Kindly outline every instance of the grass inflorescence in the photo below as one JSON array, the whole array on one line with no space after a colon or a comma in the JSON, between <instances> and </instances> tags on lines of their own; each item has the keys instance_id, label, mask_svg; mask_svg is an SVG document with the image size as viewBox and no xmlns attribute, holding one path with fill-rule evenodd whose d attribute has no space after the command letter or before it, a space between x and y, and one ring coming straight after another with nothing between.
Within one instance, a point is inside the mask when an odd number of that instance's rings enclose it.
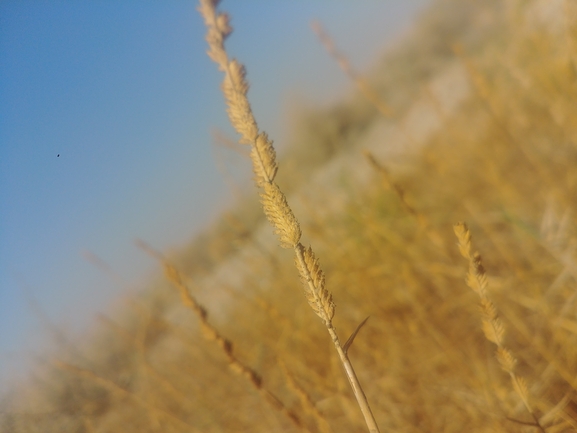
<instances>
[{"instance_id":1,"label":"grass inflorescence","mask_svg":"<svg viewBox=\"0 0 577 433\"><path fill-rule=\"evenodd\" d=\"M141 297L131 298L120 310L100 319L101 326L85 343L63 346L45 361L32 380L2 403L1 432L204 431L289 431L349 432L367 429L342 366L343 355L353 357L358 378L380 431L419 432L577 432L577 229L574 200L577 195L577 62L577 9L572 1L465 1L437 0L419 20L414 32L383 58L383 65L361 79L367 86L335 105L306 115L292 139L297 143L280 156L251 114L245 68L224 51L224 41L232 33L226 16L215 11L216 2L204 1L202 7L209 29L209 53L225 77L223 88L230 117L251 160L259 195L251 193L180 254L161 255L148 249L165 269ZM354 338L342 343L335 332L335 327ZM345 56L331 41L334 56L343 64ZM362 75L346 62L355 84ZM390 109L384 116L375 101Z\"/></svg>"}]
</instances>

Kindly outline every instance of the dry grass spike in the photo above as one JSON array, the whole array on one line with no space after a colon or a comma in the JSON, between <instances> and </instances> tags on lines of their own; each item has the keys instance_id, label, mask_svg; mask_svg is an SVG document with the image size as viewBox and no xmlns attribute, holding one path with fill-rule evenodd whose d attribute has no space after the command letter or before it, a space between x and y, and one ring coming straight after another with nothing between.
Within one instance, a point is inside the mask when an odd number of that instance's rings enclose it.
<instances>
[{"instance_id":1,"label":"dry grass spike","mask_svg":"<svg viewBox=\"0 0 577 433\"><path fill-rule=\"evenodd\" d=\"M315 312L327 325L331 323L334 316L335 309L335 305L332 299L332 295L325 287L325 278L324 273L320 267L318 260L310 247L306 249L301 245L298 246L305 261L300 262L295 259L295 263L300 273L305 289L305 295L309 304Z\"/></svg>"},{"instance_id":2,"label":"dry grass spike","mask_svg":"<svg viewBox=\"0 0 577 433\"><path fill-rule=\"evenodd\" d=\"M258 136L254 146L251 151L251 159L253 163L253 169L256 176L255 181L259 187L263 187L265 183L271 183L275 177L278 169L278 165L276 162L276 153L272 141L269 140L266 133L260 133Z\"/></svg>"},{"instance_id":3,"label":"dry grass spike","mask_svg":"<svg viewBox=\"0 0 577 433\"><path fill-rule=\"evenodd\" d=\"M264 212L272 226L275 227L275 233L279 237L282 248L296 248L299 244L301 233L300 226L289 205L285 196L280 189L275 183L264 183L264 191L261 195L262 203Z\"/></svg>"},{"instance_id":4,"label":"dry grass spike","mask_svg":"<svg viewBox=\"0 0 577 433\"><path fill-rule=\"evenodd\" d=\"M480 254L472 251L471 234L467 225L463 222L459 222L454 225L454 232L457 237L460 252L469 262L469 268L466 280L468 286L479 296L482 316L482 327L485 337L497 346L496 357L503 370L509 374L513 388L530 414L534 421L534 426L544 433L545 429L541 425L529 402L529 393L525 380L515 373L516 359L504 343L505 326L498 316L496 308L489 296L487 290L487 277Z\"/></svg>"},{"instance_id":5,"label":"dry grass spike","mask_svg":"<svg viewBox=\"0 0 577 433\"><path fill-rule=\"evenodd\" d=\"M219 0L200 0L199 11L203 17L208 30L206 39L209 45L208 55L225 75L222 88L226 101L228 114L232 125L241 136L241 142L252 145L251 156L257 186L262 187L261 200L264 212L275 231L283 248L292 248L295 253L296 265L305 284L305 294L313 310L323 320L338 353L370 433L375 433L379 431L375 420L351 363L340 342L332 321L335 309L331 293L325 288L324 275L311 248L305 249L300 242L301 234L300 226L282 191L274 181L277 171L276 155L271 141L264 132L259 132L258 127L247 98L248 86L245 67L235 60L230 60L224 46L224 42L231 32L228 16L215 10Z\"/></svg>"}]
</instances>

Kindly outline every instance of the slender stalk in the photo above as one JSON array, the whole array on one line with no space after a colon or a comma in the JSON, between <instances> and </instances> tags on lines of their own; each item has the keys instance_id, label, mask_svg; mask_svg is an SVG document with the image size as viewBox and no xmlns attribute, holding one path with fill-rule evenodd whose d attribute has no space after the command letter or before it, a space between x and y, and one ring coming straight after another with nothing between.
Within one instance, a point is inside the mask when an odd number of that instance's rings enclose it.
<instances>
[{"instance_id":1,"label":"slender stalk","mask_svg":"<svg viewBox=\"0 0 577 433\"><path fill-rule=\"evenodd\" d=\"M379 429L367 399L350 360L347 353L341 344L335 328L332 323L332 318L329 316L321 317L325 322L325 324L338 354L358 404L360 408L370 433L379 433ZM302 248L295 248L296 257L301 269L306 269L308 270ZM311 292L316 294L318 291L314 284L314 280L308 271L305 276L306 282Z\"/></svg>"},{"instance_id":2,"label":"slender stalk","mask_svg":"<svg viewBox=\"0 0 577 433\"><path fill-rule=\"evenodd\" d=\"M292 248L295 253L295 264L301 276L304 285L306 298L314 312L323 320L338 353L348 379L364 417L370 433L378 433L379 431L370 407L347 354L347 350L341 345L332 321L335 310L331 292L325 287L325 277L318 260L315 256L312 248L305 248L300 241L301 231L298 221L289 205L285 196L275 181L278 168L275 149L272 142L264 132L259 130L247 97L248 85L245 77L246 73L244 66L235 59L230 60L223 44L232 31L227 15L216 11L218 0L200 0L199 10L204 19L207 29L208 55L225 75L222 86L222 90L226 100L228 114L232 125L241 136L240 142L251 146L250 154L257 187L261 188L261 201L264 212L274 229L282 248Z\"/></svg>"},{"instance_id":3,"label":"slender stalk","mask_svg":"<svg viewBox=\"0 0 577 433\"><path fill-rule=\"evenodd\" d=\"M338 339L335 329L331 327L328 330L343 365L348 379L358 404L361 410L370 433L379 433L379 429L366 397L347 354L343 349Z\"/></svg>"}]
</instances>

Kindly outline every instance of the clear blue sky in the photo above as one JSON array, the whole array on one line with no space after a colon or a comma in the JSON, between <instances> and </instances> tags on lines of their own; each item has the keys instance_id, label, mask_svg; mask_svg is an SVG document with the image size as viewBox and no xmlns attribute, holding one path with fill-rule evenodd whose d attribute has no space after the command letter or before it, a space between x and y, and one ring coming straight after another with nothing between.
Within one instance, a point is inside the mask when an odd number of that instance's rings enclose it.
<instances>
[{"instance_id":1,"label":"clear blue sky","mask_svg":"<svg viewBox=\"0 0 577 433\"><path fill-rule=\"evenodd\" d=\"M76 334L93 324L94 313L105 310L129 288L141 286L155 265L132 245L135 238L142 238L161 250L185 244L229 203L232 196L216 167L210 129L230 130L219 88L221 76L205 54L204 28L193 0L93 1L3 0L0 4L0 382L26 369L33 354L39 353L51 338L28 298L34 299L52 323ZM222 2L221 8L231 13L234 32L228 43L231 52L247 66L253 107L259 123L279 143L284 137L282 122L287 98L295 92L318 104L341 96L350 85L316 40L309 26L311 19L319 18L359 69L366 70L392 36L405 28L426 0L340 1L242 1ZM126 283L116 282L83 257L89 250L116 271Z\"/></svg>"}]
</instances>

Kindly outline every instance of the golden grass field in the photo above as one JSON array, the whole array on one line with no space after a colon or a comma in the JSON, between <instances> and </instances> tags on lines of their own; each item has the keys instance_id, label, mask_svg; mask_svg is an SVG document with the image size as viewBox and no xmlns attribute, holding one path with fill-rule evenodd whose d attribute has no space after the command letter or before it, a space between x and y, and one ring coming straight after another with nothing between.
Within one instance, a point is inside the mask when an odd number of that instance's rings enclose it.
<instances>
[{"instance_id":1,"label":"golden grass field","mask_svg":"<svg viewBox=\"0 0 577 433\"><path fill-rule=\"evenodd\" d=\"M165 272L119 311L100 317L101 327L82 347L61 347L50 355L29 384L2 403L1 432L335 432L368 431L328 331L335 328L342 346L366 317L370 317L347 350L381 432L577 432L577 123L577 5L573 0L487 1L437 0L419 20L414 31L389 52L372 74L362 77L346 66L344 54L327 48L360 90L329 109L306 112L293 137L295 145L278 159L248 115L242 80L220 50L218 36L213 33L213 56L228 75L228 108L248 151L252 145L256 179L268 219L273 222L281 239L273 234L254 190L181 253L164 256L142 242L141 248L159 262ZM311 244L318 262L303 248ZM215 28L226 29L222 17Z\"/></svg>"}]
</instances>

